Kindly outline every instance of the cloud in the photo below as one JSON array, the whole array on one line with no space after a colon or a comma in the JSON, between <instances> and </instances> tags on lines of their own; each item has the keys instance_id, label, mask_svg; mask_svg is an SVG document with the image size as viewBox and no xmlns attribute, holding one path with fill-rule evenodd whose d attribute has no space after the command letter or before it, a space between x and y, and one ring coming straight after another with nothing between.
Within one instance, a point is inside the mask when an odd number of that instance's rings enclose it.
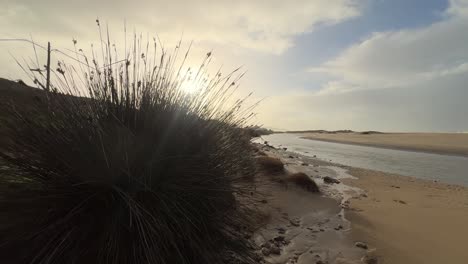
<instances>
[{"instance_id":1,"label":"cloud","mask_svg":"<svg viewBox=\"0 0 468 264\"><path fill-rule=\"evenodd\" d=\"M275 54L279 54L294 45L294 38L299 35L312 30L318 25L338 23L359 15L362 0L303 0L287 1L281 0L261 1L239 0L235 1L225 0L208 0L192 1L174 0L169 2L165 1L146 0L134 1L114 0L100 1L88 0L74 1L50 0L45 1L27 0L23 1L11 0L4 0L0 12L1 35L24 35L29 33L47 35L53 37L67 35L86 35L95 18L99 16L104 21L114 22L122 26L124 17L130 25L135 25L139 31L161 34L167 38L178 38L183 31L190 40L229 45Z\"/></svg>"},{"instance_id":2,"label":"cloud","mask_svg":"<svg viewBox=\"0 0 468 264\"><path fill-rule=\"evenodd\" d=\"M320 65L308 68L309 74L322 77L327 76L319 90L311 90L300 94L272 97L260 106L258 120L262 120L265 126L286 129L339 129L401 131L451 131L456 132L468 130L468 86L468 11L468 1L453 0L440 21L424 27L395 31L377 32L341 52L338 56Z\"/></svg>"},{"instance_id":3,"label":"cloud","mask_svg":"<svg viewBox=\"0 0 468 264\"><path fill-rule=\"evenodd\" d=\"M331 130L350 129L360 131L369 130L392 131L401 132L408 131L455 132L468 131L468 106L466 102L468 95L468 90L465 86L468 82L468 74L459 76L447 75L439 78L430 83L423 83L410 88L400 87L389 89L354 90L349 92L316 94L311 92L299 94L272 97L263 102L258 109L259 114L257 120L262 122L265 126L280 129L296 130L313 129L327 129Z\"/></svg>"},{"instance_id":4,"label":"cloud","mask_svg":"<svg viewBox=\"0 0 468 264\"><path fill-rule=\"evenodd\" d=\"M326 74L331 76L332 80L323 86L321 93L328 92L334 93L362 89L376 89L398 87L409 87L429 82L444 75L460 75L468 73L468 35L464 33L468 32L468 0L452 0L446 12L447 17L443 20L426 27L420 28L376 33L359 43L352 46L333 59L317 67L312 67L307 71L317 74Z\"/></svg>"}]
</instances>

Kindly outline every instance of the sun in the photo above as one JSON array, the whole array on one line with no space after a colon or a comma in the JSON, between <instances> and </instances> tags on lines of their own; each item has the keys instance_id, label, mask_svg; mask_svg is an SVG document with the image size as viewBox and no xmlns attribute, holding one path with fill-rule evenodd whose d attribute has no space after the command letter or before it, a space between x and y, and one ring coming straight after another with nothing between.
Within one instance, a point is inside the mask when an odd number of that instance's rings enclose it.
<instances>
[{"instance_id":1,"label":"sun","mask_svg":"<svg viewBox=\"0 0 468 264\"><path fill-rule=\"evenodd\" d=\"M180 89L184 92L189 93L187 94L192 94L200 90L200 88L198 84L194 82L189 81L185 81L180 85Z\"/></svg>"}]
</instances>

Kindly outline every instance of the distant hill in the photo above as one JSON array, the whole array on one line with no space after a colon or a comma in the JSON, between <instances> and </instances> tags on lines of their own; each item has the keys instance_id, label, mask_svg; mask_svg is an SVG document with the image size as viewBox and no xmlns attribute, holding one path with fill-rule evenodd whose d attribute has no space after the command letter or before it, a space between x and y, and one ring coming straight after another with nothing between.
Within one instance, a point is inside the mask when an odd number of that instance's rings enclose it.
<instances>
[{"instance_id":1,"label":"distant hill","mask_svg":"<svg viewBox=\"0 0 468 264\"><path fill-rule=\"evenodd\" d=\"M14 81L0 78L0 146L3 146L7 141L7 140L3 133L2 127L4 127L2 124L8 119L7 112L1 108L11 104L19 111L25 110L33 105L45 99L45 92L40 89L28 86L21 81Z\"/></svg>"}]
</instances>

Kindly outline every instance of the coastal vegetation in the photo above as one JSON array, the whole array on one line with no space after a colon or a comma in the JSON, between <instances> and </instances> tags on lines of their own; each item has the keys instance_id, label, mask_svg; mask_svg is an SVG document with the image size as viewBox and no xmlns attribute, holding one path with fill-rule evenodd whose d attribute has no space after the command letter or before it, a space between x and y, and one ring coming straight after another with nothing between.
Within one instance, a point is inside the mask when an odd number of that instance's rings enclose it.
<instances>
[{"instance_id":1,"label":"coastal vegetation","mask_svg":"<svg viewBox=\"0 0 468 264\"><path fill-rule=\"evenodd\" d=\"M0 161L0 258L6 263L254 263L254 254L247 236L249 224L253 217L249 205L253 196L255 165L249 136L243 128L251 115L251 108L244 107L244 99L236 100L230 97L243 73L236 70L227 75L217 72L210 77L208 68L212 55L209 51L198 68L190 68L185 65L189 52L181 53L181 43L170 53L157 41L145 43L141 37L134 36L131 44L122 55L108 37L100 40L101 45L88 56L75 45L75 59L71 61L59 61L56 67L35 65L22 65L40 90L2 80L2 85L14 88L3 90L16 93L2 101ZM182 87L198 87L194 92L189 92Z\"/></svg>"}]
</instances>

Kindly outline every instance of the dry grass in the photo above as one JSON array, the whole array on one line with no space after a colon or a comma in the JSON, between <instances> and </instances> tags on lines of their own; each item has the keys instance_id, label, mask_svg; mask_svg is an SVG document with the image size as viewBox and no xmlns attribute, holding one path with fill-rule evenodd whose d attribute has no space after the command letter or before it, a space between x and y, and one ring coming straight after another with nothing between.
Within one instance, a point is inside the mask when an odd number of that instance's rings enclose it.
<instances>
[{"instance_id":1,"label":"dry grass","mask_svg":"<svg viewBox=\"0 0 468 264\"><path fill-rule=\"evenodd\" d=\"M249 109L242 108L243 100L238 100L229 108L225 107L231 94L237 87L238 77L234 73L223 76L219 72L208 79L206 68L211 58L210 52L197 70L184 70L184 64L176 65L179 45L171 56L164 49L157 55L158 48L155 42L153 51L136 36L133 46L119 56L108 39L102 41L102 54L87 57L77 50L77 60L81 61L80 70L61 61L53 73L56 78L50 91L44 91L46 99L25 108L15 102L1 105L7 116L2 125L11 144L0 149L0 156L6 166L0 166L0 258L3 263L152 263L228 263L233 258L242 263L254 263L250 242L244 236L242 230L249 225L250 212L248 207L250 194L253 190L252 177L255 167L249 137L244 135L241 128L249 118ZM195 94L187 94L180 87L186 82L202 87ZM31 76L40 87L44 80L43 72ZM113 63L122 59L123 63Z\"/></svg>"},{"instance_id":2,"label":"dry grass","mask_svg":"<svg viewBox=\"0 0 468 264\"><path fill-rule=\"evenodd\" d=\"M316 184L314 180L310 178L307 174L300 172L298 173L294 173L287 176L287 181L295 184L308 191L313 192L320 192L318 185Z\"/></svg>"}]
</instances>

